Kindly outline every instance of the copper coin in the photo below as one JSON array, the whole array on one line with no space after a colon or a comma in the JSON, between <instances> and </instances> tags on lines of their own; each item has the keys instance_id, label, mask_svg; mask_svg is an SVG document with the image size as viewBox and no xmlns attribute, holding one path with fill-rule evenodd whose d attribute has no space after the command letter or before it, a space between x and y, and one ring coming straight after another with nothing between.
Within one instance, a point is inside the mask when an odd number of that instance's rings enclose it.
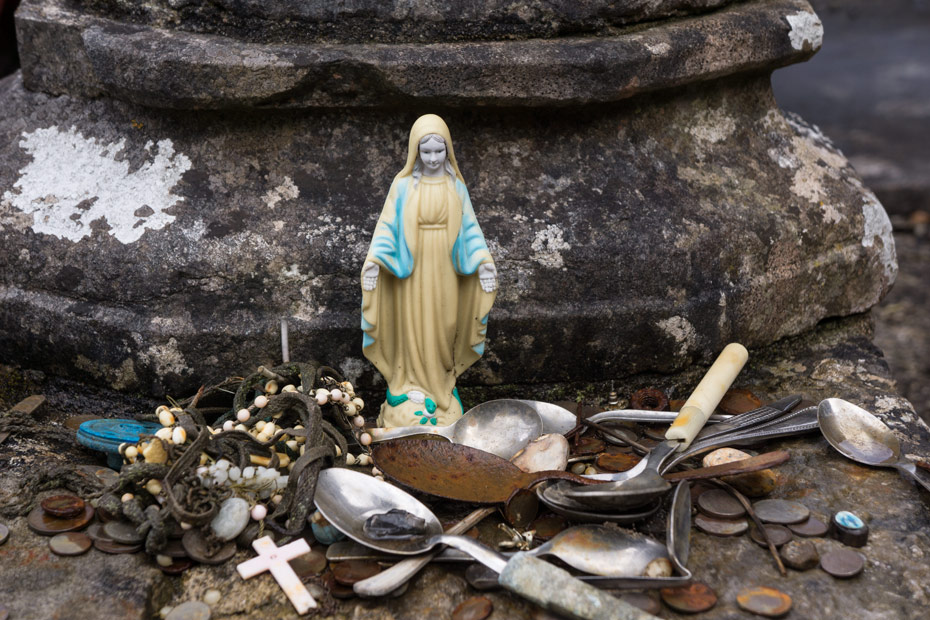
<instances>
[{"instance_id":1,"label":"copper coin","mask_svg":"<svg viewBox=\"0 0 930 620\"><path fill-rule=\"evenodd\" d=\"M621 453L603 453L598 456L596 460L596 466L601 469L611 472L622 472L633 468L642 458L637 455Z\"/></svg>"},{"instance_id":2,"label":"copper coin","mask_svg":"<svg viewBox=\"0 0 930 620\"><path fill-rule=\"evenodd\" d=\"M744 519L719 519L707 516L699 513L694 518L694 525L701 531L711 535L725 537L737 536L746 532L749 528L748 522Z\"/></svg>"},{"instance_id":3,"label":"copper coin","mask_svg":"<svg viewBox=\"0 0 930 620\"><path fill-rule=\"evenodd\" d=\"M212 565L218 565L224 563L233 557L237 550L235 541L230 541L223 544L210 553L211 550L199 529L192 529L187 531L182 539L183 546L187 553L188 557L195 561L205 564Z\"/></svg>"},{"instance_id":4,"label":"copper coin","mask_svg":"<svg viewBox=\"0 0 930 620\"><path fill-rule=\"evenodd\" d=\"M792 540L793 536L790 530L781 525L773 524L765 524L764 526L768 538L776 548L781 546ZM753 526L750 531L750 536L752 540L761 546L767 547L768 543L764 540L758 528Z\"/></svg>"},{"instance_id":5,"label":"copper coin","mask_svg":"<svg viewBox=\"0 0 930 620\"><path fill-rule=\"evenodd\" d=\"M694 582L686 586L670 588L662 588L660 592L663 602L672 609L681 613L699 613L710 609L717 603L717 596L711 588L702 582Z\"/></svg>"},{"instance_id":6,"label":"copper coin","mask_svg":"<svg viewBox=\"0 0 930 620\"><path fill-rule=\"evenodd\" d=\"M187 552L183 545L181 540L177 539L169 539L166 546L158 553L174 559L188 558Z\"/></svg>"},{"instance_id":7,"label":"copper coin","mask_svg":"<svg viewBox=\"0 0 930 620\"><path fill-rule=\"evenodd\" d=\"M289 561L291 567L302 581L304 581L312 577L320 574L326 569L327 563L325 555L316 551L311 552L297 557Z\"/></svg>"},{"instance_id":8,"label":"copper coin","mask_svg":"<svg viewBox=\"0 0 930 620\"><path fill-rule=\"evenodd\" d=\"M549 514L538 518L531 523L530 529L535 531L535 538L545 541L551 538L566 528L567 522L563 517L551 514Z\"/></svg>"},{"instance_id":9,"label":"copper coin","mask_svg":"<svg viewBox=\"0 0 930 620\"><path fill-rule=\"evenodd\" d=\"M586 455L597 454L601 452L605 449L606 445L604 441L593 437L581 437L576 445L574 441L569 441L570 447L570 451L572 455Z\"/></svg>"},{"instance_id":10,"label":"copper coin","mask_svg":"<svg viewBox=\"0 0 930 620\"><path fill-rule=\"evenodd\" d=\"M9 536L9 531L8 527L3 524L0 524L0 545L4 544L7 540Z\"/></svg>"},{"instance_id":11,"label":"copper coin","mask_svg":"<svg viewBox=\"0 0 930 620\"><path fill-rule=\"evenodd\" d=\"M163 573L170 576L176 576L181 574L193 566L193 561L188 558L176 558L171 564L160 568Z\"/></svg>"},{"instance_id":12,"label":"copper coin","mask_svg":"<svg viewBox=\"0 0 930 620\"><path fill-rule=\"evenodd\" d=\"M493 604L491 600L483 596L474 596L460 603L452 612L452 620L483 620L489 616L493 609Z\"/></svg>"},{"instance_id":13,"label":"copper coin","mask_svg":"<svg viewBox=\"0 0 930 620\"><path fill-rule=\"evenodd\" d=\"M350 560L343 562L339 562L331 564L331 570L334 577L338 583L346 586L350 586L357 582L373 576L381 572L381 567L377 562L361 560Z\"/></svg>"},{"instance_id":14,"label":"copper coin","mask_svg":"<svg viewBox=\"0 0 930 620\"><path fill-rule=\"evenodd\" d=\"M792 606L792 599L786 594L773 588L763 587L751 587L743 590L737 594L737 602L740 608L751 613L772 618L780 617L788 613Z\"/></svg>"},{"instance_id":15,"label":"copper coin","mask_svg":"<svg viewBox=\"0 0 930 620\"><path fill-rule=\"evenodd\" d=\"M78 532L67 532L56 535L49 539L49 547L52 552L60 556L76 556L87 552L93 544L92 539L84 533Z\"/></svg>"},{"instance_id":16,"label":"copper coin","mask_svg":"<svg viewBox=\"0 0 930 620\"><path fill-rule=\"evenodd\" d=\"M345 599L351 598L355 596L354 591L351 586L346 586L337 582L332 572L328 571L323 574L322 579L324 585L329 591L334 598Z\"/></svg>"},{"instance_id":17,"label":"copper coin","mask_svg":"<svg viewBox=\"0 0 930 620\"><path fill-rule=\"evenodd\" d=\"M97 507L97 517L99 521L103 524L113 521L118 520L120 517L118 513L116 514L111 513L110 511L103 507Z\"/></svg>"},{"instance_id":18,"label":"copper coin","mask_svg":"<svg viewBox=\"0 0 930 620\"><path fill-rule=\"evenodd\" d=\"M81 515L72 518L66 519L56 517L46 514L39 505L31 511L27 518L27 524L30 529L36 533L41 535L52 536L64 532L80 530L87 526L93 518L94 514L94 510L89 504L85 504L84 511Z\"/></svg>"},{"instance_id":19,"label":"copper coin","mask_svg":"<svg viewBox=\"0 0 930 620\"><path fill-rule=\"evenodd\" d=\"M131 545L140 544L144 542L144 537L139 534L136 529L136 525L123 521L112 521L105 524L103 528L103 533L114 541L122 544Z\"/></svg>"},{"instance_id":20,"label":"copper coin","mask_svg":"<svg viewBox=\"0 0 930 620\"><path fill-rule=\"evenodd\" d=\"M654 616L658 616L662 609L660 597L654 593L640 592L626 592L619 594L618 597L625 602Z\"/></svg>"},{"instance_id":21,"label":"copper coin","mask_svg":"<svg viewBox=\"0 0 930 620\"><path fill-rule=\"evenodd\" d=\"M780 524L784 525L800 523L805 521L810 517L810 512L807 507L800 503L781 499L767 499L753 503L753 509L760 520L764 522Z\"/></svg>"},{"instance_id":22,"label":"copper coin","mask_svg":"<svg viewBox=\"0 0 930 620\"><path fill-rule=\"evenodd\" d=\"M862 554L850 549L839 549L821 556L820 565L823 570L832 576L838 578L851 578L861 573L864 568L865 562L865 558Z\"/></svg>"},{"instance_id":23,"label":"copper coin","mask_svg":"<svg viewBox=\"0 0 930 620\"><path fill-rule=\"evenodd\" d=\"M109 539L103 532L103 524L95 522L88 526L88 528L83 532L94 541L100 538Z\"/></svg>"},{"instance_id":24,"label":"copper coin","mask_svg":"<svg viewBox=\"0 0 930 620\"><path fill-rule=\"evenodd\" d=\"M697 504L699 510L708 516L720 519L736 519L744 516L746 513L745 509L740 502L727 492L721 489L714 489L704 492L699 496Z\"/></svg>"},{"instance_id":25,"label":"copper coin","mask_svg":"<svg viewBox=\"0 0 930 620\"><path fill-rule=\"evenodd\" d=\"M751 411L761 406L761 400L757 397L749 390L736 388L727 391L717 406L717 409L726 414L739 414Z\"/></svg>"},{"instance_id":26,"label":"copper coin","mask_svg":"<svg viewBox=\"0 0 930 620\"><path fill-rule=\"evenodd\" d=\"M127 554L136 553L142 551L144 545L125 545L106 538L99 538L93 540L93 545L96 549L105 553L114 554Z\"/></svg>"},{"instance_id":27,"label":"copper coin","mask_svg":"<svg viewBox=\"0 0 930 620\"><path fill-rule=\"evenodd\" d=\"M820 537L825 536L828 531L828 525L815 516L810 516L807 520L796 524L788 524L788 528L795 534L802 537Z\"/></svg>"},{"instance_id":28,"label":"copper coin","mask_svg":"<svg viewBox=\"0 0 930 620\"><path fill-rule=\"evenodd\" d=\"M45 513L53 517L66 518L71 518L79 516L84 512L85 502L79 497L72 495L57 495L43 499L40 505Z\"/></svg>"}]
</instances>

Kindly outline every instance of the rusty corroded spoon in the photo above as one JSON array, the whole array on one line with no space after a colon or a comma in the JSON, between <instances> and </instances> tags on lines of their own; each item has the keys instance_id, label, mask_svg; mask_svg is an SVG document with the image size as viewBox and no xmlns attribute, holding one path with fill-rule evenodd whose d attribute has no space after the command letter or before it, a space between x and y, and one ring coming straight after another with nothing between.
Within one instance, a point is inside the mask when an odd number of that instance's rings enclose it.
<instances>
[{"instance_id":1,"label":"rusty corroded spoon","mask_svg":"<svg viewBox=\"0 0 930 620\"><path fill-rule=\"evenodd\" d=\"M401 489L367 475L344 468L329 468L320 473L315 492L314 501L321 514L332 525L357 542L380 551L410 555L426 552L438 545L445 544L470 554L478 561L499 574L498 582L505 588L547 609L582 620L644 620L655 617L643 613L624 602L574 578L566 571L523 553L518 553L509 560L470 537L445 535L435 515L424 505ZM402 539L372 539L363 526L371 516L385 513L393 509L400 509L425 520L426 535Z\"/></svg>"},{"instance_id":2,"label":"rusty corroded spoon","mask_svg":"<svg viewBox=\"0 0 930 620\"><path fill-rule=\"evenodd\" d=\"M564 471L524 472L507 460L486 452L463 445L420 439L381 443L372 449L376 466L389 478L411 488L444 498L481 504L505 503L517 492L544 480L563 479L586 485L602 483Z\"/></svg>"},{"instance_id":3,"label":"rusty corroded spoon","mask_svg":"<svg viewBox=\"0 0 930 620\"><path fill-rule=\"evenodd\" d=\"M373 442L379 442L420 435L433 435L440 436L454 443L473 447L507 459L511 458L531 441L543 434L543 424L540 417L530 405L517 400L493 400L481 404L471 409L457 421L447 426L418 425L406 427L382 428L373 428L368 430Z\"/></svg>"},{"instance_id":4,"label":"rusty corroded spoon","mask_svg":"<svg viewBox=\"0 0 930 620\"><path fill-rule=\"evenodd\" d=\"M896 468L901 474L913 480L930 492L930 483L918 472L915 464L900 456L900 442L890 429L877 417L864 409L842 399L831 398L822 401L818 406L818 422L825 438L836 450L848 458L857 462L873 466Z\"/></svg>"}]
</instances>

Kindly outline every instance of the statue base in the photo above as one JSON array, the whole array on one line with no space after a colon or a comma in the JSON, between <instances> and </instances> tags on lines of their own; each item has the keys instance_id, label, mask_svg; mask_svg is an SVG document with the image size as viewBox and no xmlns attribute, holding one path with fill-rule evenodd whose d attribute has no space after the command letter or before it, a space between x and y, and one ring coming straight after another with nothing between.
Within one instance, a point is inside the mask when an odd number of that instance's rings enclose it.
<instances>
[{"instance_id":1,"label":"statue base","mask_svg":"<svg viewBox=\"0 0 930 620\"><path fill-rule=\"evenodd\" d=\"M422 392L415 390L411 390L396 397L389 390L386 401L382 404L380 414L377 420L377 425L386 428L420 425L445 426L452 424L462 417L464 413L457 391L453 390L453 397L448 408L444 409L438 407L430 397Z\"/></svg>"}]
</instances>

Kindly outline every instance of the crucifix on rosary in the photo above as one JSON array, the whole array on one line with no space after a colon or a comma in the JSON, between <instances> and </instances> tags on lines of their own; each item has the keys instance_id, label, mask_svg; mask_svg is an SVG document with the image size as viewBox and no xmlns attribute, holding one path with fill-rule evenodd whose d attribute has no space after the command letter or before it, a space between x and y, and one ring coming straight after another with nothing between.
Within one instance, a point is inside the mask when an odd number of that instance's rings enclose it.
<instances>
[{"instance_id":1,"label":"crucifix on rosary","mask_svg":"<svg viewBox=\"0 0 930 620\"><path fill-rule=\"evenodd\" d=\"M310 548L305 539L300 538L278 549L270 536L266 536L256 540L252 544L259 556L237 565L237 571L244 580L268 570L283 590L300 615L318 606L316 602L289 564L289 561L310 552Z\"/></svg>"}]
</instances>

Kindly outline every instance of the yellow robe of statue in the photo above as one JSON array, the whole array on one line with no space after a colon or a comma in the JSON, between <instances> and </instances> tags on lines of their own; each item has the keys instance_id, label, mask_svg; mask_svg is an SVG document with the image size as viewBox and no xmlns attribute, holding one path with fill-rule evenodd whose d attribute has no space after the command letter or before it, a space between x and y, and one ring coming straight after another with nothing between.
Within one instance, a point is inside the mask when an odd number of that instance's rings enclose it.
<instances>
[{"instance_id":1,"label":"yellow robe of statue","mask_svg":"<svg viewBox=\"0 0 930 620\"><path fill-rule=\"evenodd\" d=\"M419 118L411 130L406 167L395 177L373 236L366 260L381 266L375 290L362 292L363 353L383 375L388 385L388 399L382 407L378 424L387 427L421 424L451 424L464 413L455 391L455 379L483 354L488 314L497 293L482 291L477 272L478 265L493 262L475 216L467 191L456 164L449 130L439 116L429 115ZM416 184L412 175L422 137L436 133L445 139L448 159L456 173L456 179L445 173L435 177L422 176ZM423 392L424 400L418 399L416 392Z\"/></svg>"}]
</instances>

